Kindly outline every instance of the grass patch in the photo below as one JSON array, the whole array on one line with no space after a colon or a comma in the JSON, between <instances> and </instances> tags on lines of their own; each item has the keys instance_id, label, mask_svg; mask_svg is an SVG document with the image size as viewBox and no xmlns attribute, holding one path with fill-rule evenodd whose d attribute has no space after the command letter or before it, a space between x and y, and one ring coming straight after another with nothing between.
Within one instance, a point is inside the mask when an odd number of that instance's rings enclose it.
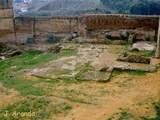
<instances>
[{"instance_id":1,"label":"grass patch","mask_svg":"<svg viewBox=\"0 0 160 120\"><path fill-rule=\"evenodd\" d=\"M127 120L134 117L133 116L131 113L125 111L121 111L123 112L120 112L120 115L119 120Z\"/></svg>"},{"instance_id":2,"label":"grass patch","mask_svg":"<svg viewBox=\"0 0 160 120\"><path fill-rule=\"evenodd\" d=\"M148 117L143 117L142 120L160 120L160 102L156 104L155 105L156 116L154 118Z\"/></svg>"},{"instance_id":3,"label":"grass patch","mask_svg":"<svg viewBox=\"0 0 160 120\"><path fill-rule=\"evenodd\" d=\"M105 120L128 120L135 119L133 115L129 112L125 111L121 111L120 113L116 113L114 114L110 117Z\"/></svg>"},{"instance_id":4,"label":"grass patch","mask_svg":"<svg viewBox=\"0 0 160 120\"><path fill-rule=\"evenodd\" d=\"M147 74L147 72L143 71L137 71L139 70L133 71L129 71L125 70L125 71L118 70L114 70L112 74L112 77L114 77L118 76L122 74L126 74L127 72L128 75L135 76L143 76Z\"/></svg>"},{"instance_id":5,"label":"grass patch","mask_svg":"<svg viewBox=\"0 0 160 120\"><path fill-rule=\"evenodd\" d=\"M142 76L146 75L146 72L145 71L141 71L135 70L137 71L126 71L129 75L136 76Z\"/></svg>"},{"instance_id":6,"label":"grass patch","mask_svg":"<svg viewBox=\"0 0 160 120\"><path fill-rule=\"evenodd\" d=\"M155 56L155 51L131 51L130 53L144 56L145 57L151 57Z\"/></svg>"},{"instance_id":7,"label":"grass patch","mask_svg":"<svg viewBox=\"0 0 160 120\"><path fill-rule=\"evenodd\" d=\"M69 56L76 55L76 51L68 49L65 49L60 52L61 53L56 54L50 53L42 53L33 51L27 52L24 53L18 56L13 57L6 60L0 61L0 81L4 86L9 88L13 88L20 92L22 96L31 95L41 96L45 94L45 92L44 90L39 88L33 87L33 85L40 81L25 80L25 79L22 74L18 74L20 70L28 69L29 68L33 68L38 65L45 63L51 60L55 60L64 56Z\"/></svg>"},{"instance_id":8,"label":"grass patch","mask_svg":"<svg viewBox=\"0 0 160 120\"><path fill-rule=\"evenodd\" d=\"M27 119L36 120L46 118L50 115L49 114L48 112L45 112L47 105L48 107L49 102L50 101L48 101L44 98L27 97L28 98L24 100L19 103L14 104L7 107L1 110L1 114L0 119L3 120L12 120ZM22 113L29 113L27 112L31 112L35 114L32 116L22 116L21 112ZM5 116L3 115L7 110L8 114L9 115ZM11 115L15 112L17 113L21 113L13 116L14 115Z\"/></svg>"},{"instance_id":9,"label":"grass patch","mask_svg":"<svg viewBox=\"0 0 160 120\"><path fill-rule=\"evenodd\" d=\"M51 105L51 101L44 97L37 97L29 96L24 100L19 103L14 104L2 109L0 112L0 119L3 120L28 120L26 119L33 120L40 120L49 119L50 116L56 115L60 113L64 113L72 109L72 106L70 104L66 103L52 104ZM29 116L23 115L24 113L28 113L30 112L33 114ZM3 115L7 112L9 114L6 116ZM16 115L12 115L15 113L16 113Z\"/></svg>"},{"instance_id":10,"label":"grass patch","mask_svg":"<svg viewBox=\"0 0 160 120\"><path fill-rule=\"evenodd\" d=\"M77 66L79 67L76 69L80 69L79 73L76 74L75 77L76 80L84 80L84 75L87 71L92 70L93 70L93 67L89 64L91 63L87 63L81 66Z\"/></svg>"}]
</instances>

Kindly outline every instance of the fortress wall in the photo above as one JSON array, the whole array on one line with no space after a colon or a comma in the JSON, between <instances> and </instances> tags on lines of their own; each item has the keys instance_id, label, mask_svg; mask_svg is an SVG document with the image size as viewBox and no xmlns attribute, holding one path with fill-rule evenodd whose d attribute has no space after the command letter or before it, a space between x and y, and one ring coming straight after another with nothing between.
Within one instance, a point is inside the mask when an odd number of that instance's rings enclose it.
<instances>
[{"instance_id":1,"label":"fortress wall","mask_svg":"<svg viewBox=\"0 0 160 120\"><path fill-rule=\"evenodd\" d=\"M33 34L33 31L35 31L35 34L39 35L39 33L42 34L51 33L49 32L56 33L68 33L75 32L79 33L80 36L91 37L103 38L106 32L112 32L116 37L122 31L128 31L135 32L137 36L143 39L145 37L151 36L152 39L154 39L156 32L158 28L158 17L156 16L135 16L129 15L131 16L123 15L84 15L86 16L72 17L29 17L25 16L16 18L16 32L19 33ZM13 29L13 24L11 17L12 13L8 11L4 12L1 11L1 16L9 16L4 19L6 20L0 19L0 30L6 30Z\"/></svg>"},{"instance_id":2,"label":"fortress wall","mask_svg":"<svg viewBox=\"0 0 160 120\"><path fill-rule=\"evenodd\" d=\"M13 29L13 21L12 17L13 17L12 9L0 9L0 30L8 30L12 31Z\"/></svg>"},{"instance_id":3,"label":"fortress wall","mask_svg":"<svg viewBox=\"0 0 160 120\"><path fill-rule=\"evenodd\" d=\"M82 18L84 18L85 26L85 31L83 35L83 36L90 37L100 38L104 38L105 34L105 33L109 33L116 37L120 37L120 33L124 32L122 31L127 31L131 33L134 33L137 37L137 39L141 39L144 40L150 38L148 39L154 40L156 35L156 32L158 28L158 16L143 16L125 15L86 15Z\"/></svg>"},{"instance_id":4,"label":"fortress wall","mask_svg":"<svg viewBox=\"0 0 160 120\"><path fill-rule=\"evenodd\" d=\"M47 31L47 32L62 33L76 32L78 31L77 28L77 20L75 19L69 19L63 18L59 19L55 18L50 18L52 19L44 20L40 19L36 20L36 31L45 31L43 32Z\"/></svg>"},{"instance_id":5,"label":"fortress wall","mask_svg":"<svg viewBox=\"0 0 160 120\"><path fill-rule=\"evenodd\" d=\"M32 18L22 17L18 17L15 19L16 26L16 30L17 34L19 32L29 33L32 33L32 29L33 19Z\"/></svg>"},{"instance_id":6,"label":"fortress wall","mask_svg":"<svg viewBox=\"0 0 160 120\"><path fill-rule=\"evenodd\" d=\"M2 3L4 2L0 2L0 36L3 36L8 34L13 33L13 15L12 4L12 0L8 0L8 3L4 4Z\"/></svg>"},{"instance_id":7,"label":"fortress wall","mask_svg":"<svg viewBox=\"0 0 160 120\"><path fill-rule=\"evenodd\" d=\"M38 32L42 32L47 33L51 32L56 33L65 33L74 32L78 32L78 23L77 18L58 18L60 17L56 18L57 17L50 18L44 17L46 18L34 18L21 17L16 19L16 27L18 32L24 31L29 32L31 32L33 28L33 22L35 22L35 31Z\"/></svg>"},{"instance_id":8,"label":"fortress wall","mask_svg":"<svg viewBox=\"0 0 160 120\"><path fill-rule=\"evenodd\" d=\"M145 30L155 30L156 27L157 29L158 23L158 18L154 17L136 16L118 15L87 15L89 16L85 16L85 21L87 28L88 29L101 30L110 29L114 30L112 29L136 29L141 28Z\"/></svg>"}]
</instances>

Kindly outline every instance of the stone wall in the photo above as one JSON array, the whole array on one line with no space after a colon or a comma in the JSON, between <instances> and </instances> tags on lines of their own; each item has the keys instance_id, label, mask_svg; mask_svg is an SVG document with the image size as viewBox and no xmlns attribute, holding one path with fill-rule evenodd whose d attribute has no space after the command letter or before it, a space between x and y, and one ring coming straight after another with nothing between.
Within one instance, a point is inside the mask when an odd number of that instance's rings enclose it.
<instances>
[{"instance_id":1,"label":"stone wall","mask_svg":"<svg viewBox=\"0 0 160 120\"><path fill-rule=\"evenodd\" d=\"M7 34L8 31L9 33L13 31L13 15L12 4L12 0L2 0L0 3L0 36L4 35L5 32Z\"/></svg>"},{"instance_id":2,"label":"stone wall","mask_svg":"<svg viewBox=\"0 0 160 120\"><path fill-rule=\"evenodd\" d=\"M115 30L120 29L136 29L141 28L147 30L155 30L156 27L157 29L158 23L158 17L136 16L129 15L131 16L123 15L87 15L89 16L85 16L85 21L87 29L101 30L110 29L114 30L115 28Z\"/></svg>"},{"instance_id":3,"label":"stone wall","mask_svg":"<svg viewBox=\"0 0 160 120\"><path fill-rule=\"evenodd\" d=\"M22 33L29 34L33 35L33 33L37 35L41 34L50 33L68 33L75 32L79 33L80 36L86 37L103 38L106 32L111 32L114 36L118 37L119 33L124 31L135 32L139 38L140 39L144 39L145 37L149 37L154 40L158 26L158 17L156 16L147 16L117 15L84 15L86 16L72 17L31 17L25 16L16 18L16 32L18 33ZM0 12L1 17L6 15L5 20L0 18L0 30L8 30L13 28L13 21L10 17L13 15L11 10L6 9L6 11L5 12L4 9Z\"/></svg>"},{"instance_id":4,"label":"stone wall","mask_svg":"<svg viewBox=\"0 0 160 120\"><path fill-rule=\"evenodd\" d=\"M35 26L35 30L38 34L38 32L42 32L46 33L44 32L61 33L78 32L78 26L79 22L78 21L78 17L49 17L51 18L47 17L35 17L37 18L31 17L20 17L16 19L16 27L18 32L24 31L28 32L32 32L33 28L33 23Z\"/></svg>"},{"instance_id":5,"label":"stone wall","mask_svg":"<svg viewBox=\"0 0 160 120\"><path fill-rule=\"evenodd\" d=\"M111 34L112 36L117 38L120 37L121 33L128 32L133 34L134 33L137 37L137 39L144 40L149 39L154 40L156 35L156 32L158 28L158 16L142 16L124 15L86 15L84 16L85 26L85 32L84 36L89 37L100 38L104 38L106 34Z\"/></svg>"}]
</instances>

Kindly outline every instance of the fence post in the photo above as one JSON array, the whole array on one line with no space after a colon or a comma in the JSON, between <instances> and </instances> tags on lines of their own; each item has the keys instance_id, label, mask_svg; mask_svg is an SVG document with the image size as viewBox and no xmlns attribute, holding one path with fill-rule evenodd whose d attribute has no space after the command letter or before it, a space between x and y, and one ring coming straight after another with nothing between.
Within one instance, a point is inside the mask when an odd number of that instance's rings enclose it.
<instances>
[{"instance_id":1,"label":"fence post","mask_svg":"<svg viewBox=\"0 0 160 120\"><path fill-rule=\"evenodd\" d=\"M159 19L159 23L158 21L159 26L158 24L158 30L157 43L156 54L156 58L160 58L160 16Z\"/></svg>"}]
</instances>

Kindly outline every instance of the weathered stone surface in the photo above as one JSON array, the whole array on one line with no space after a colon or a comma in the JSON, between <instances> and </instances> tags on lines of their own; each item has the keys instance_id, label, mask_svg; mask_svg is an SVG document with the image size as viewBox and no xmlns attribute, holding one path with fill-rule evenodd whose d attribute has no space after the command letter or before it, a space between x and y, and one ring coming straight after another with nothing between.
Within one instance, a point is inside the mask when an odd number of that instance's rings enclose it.
<instances>
[{"instance_id":1,"label":"weathered stone surface","mask_svg":"<svg viewBox=\"0 0 160 120\"><path fill-rule=\"evenodd\" d=\"M89 71L88 71L82 74L83 78L82 76L81 80L86 80L91 81L89 80L94 81L105 82L109 80L111 76L112 73L110 72L106 72L105 70L105 72L93 70L94 71L91 70Z\"/></svg>"},{"instance_id":2,"label":"weathered stone surface","mask_svg":"<svg viewBox=\"0 0 160 120\"><path fill-rule=\"evenodd\" d=\"M126 38L127 40L129 36L129 32L127 31L124 31L120 32L120 34L121 38L125 40Z\"/></svg>"},{"instance_id":3,"label":"weathered stone surface","mask_svg":"<svg viewBox=\"0 0 160 120\"><path fill-rule=\"evenodd\" d=\"M156 48L154 44L152 43L147 42L143 41L139 41L141 42L134 43L132 47L132 49L138 49L140 51L145 51L143 50L152 51L156 49Z\"/></svg>"},{"instance_id":4,"label":"weathered stone surface","mask_svg":"<svg viewBox=\"0 0 160 120\"><path fill-rule=\"evenodd\" d=\"M134 41L136 37L134 34L130 34L128 38L128 42L129 44L133 44Z\"/></svg>"},{"instance_id":5,"label":"weathered stone surface","mask_svg":"<svg viewBox=\"0 0 160 120\"><path fill-rule=\"evenodd\" d=\"M54 46L49 48L48 51L54 53L59 53L62 48L61 44L58 44L54 45Z\"/></svg>"},{"instance_id":6,"label":"weathered stone surface","mask_svg":"<svg viewBox=\"0 0 160 120\"><path fill-rule=\"evenodd\" d=\"M77 55L73 56L60 58L61 59L51 61L48 63L38 67L28 72L27 74L30 75L38 76L51 79L62 79L63 81L63 78L70 77L82 80L95 81L101 81L105 82L110 80L112 73L114 69L139 71L152 72L156 71L156 69L155 65L137 63L133 63L117 61L118 55L113 53L109 52L110 47L106 45L100 45L94 44L96 45L86 44L73 44L72 43L72 47L77 48ZM71 44L67 45L66 43L64 46L66 48L70 48Z\"/></svg>"},{"instance_id":7,"label":"weathered stone surface","mask_svg":"<svg viewBox=\"0 0 160 120\"><path fill-rule=\"evenodd\" d=\"M127 53L123 53L125 54L120 55L118 59L116 60L120 61L134 63L139 63L150 64L150 58L147 58L140 55L131 55Z\"/></svg>"}]
</instances>

